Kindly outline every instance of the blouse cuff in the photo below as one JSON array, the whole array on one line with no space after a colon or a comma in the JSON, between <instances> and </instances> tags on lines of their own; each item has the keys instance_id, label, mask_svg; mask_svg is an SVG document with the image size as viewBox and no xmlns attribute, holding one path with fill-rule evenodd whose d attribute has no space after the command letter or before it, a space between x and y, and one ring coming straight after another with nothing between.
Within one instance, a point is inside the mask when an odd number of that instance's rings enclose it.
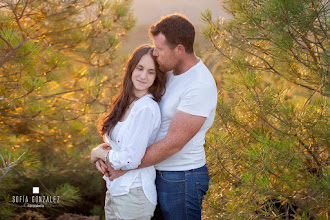
<instances>
[{"instance_id":1,"label":"blouse cuff","mask_svg":"<svg viewBox=\"0 0 330 220\"><path fill-rule=\"evenodd\" d=\"M122 158L118 157L118 155L115 150L110 150L109 157L110 158L108 158L111 165L115 170L119 170L125 168L126 168L126 166L130 165L130 161L128 160L125 162L123 162ZM128 167L127 169L129 169Z\"/></svg>"}]
</instances>

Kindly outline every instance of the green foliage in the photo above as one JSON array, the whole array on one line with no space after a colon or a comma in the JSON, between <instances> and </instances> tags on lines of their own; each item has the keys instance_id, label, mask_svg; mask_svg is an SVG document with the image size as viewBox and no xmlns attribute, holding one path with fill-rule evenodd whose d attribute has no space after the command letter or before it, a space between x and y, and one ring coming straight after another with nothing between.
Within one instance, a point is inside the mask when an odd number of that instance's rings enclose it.
<instances>
[{"instance_id":1,"label":"green foliage","mask_svg":"<svg viewBox=\"0 0 330 220\"><path fill-rule=\"evenodd\" d=\"M207 139L207 157L213 184L209 191L206 203L205 219L254 219L258 218L275 219L328 219L329 179L329 100L329 19L330 6L327 1L303 0L288 1L278 0L263 1L245 0L225 1L224 6L233 18L227 21L218 19L214 21L209 10L201 14L207 25L203 31L204 36L211 41L214 48L204 55L204 59L211 68L217 79L220 92L216 120Z\"/></svg>"},{"instance_id":2,"label":"green foliage","mask_svg":"<svg viewBox=\"0 0 330 220\"><path fill-rule=\"evenodd\" d=\"M130 8L131 1L76 0L72 1L6 1L0 3L0 154L4 156L10 154L17 159L24 151L25 155L0 181L0 216L9 217L18 212L24 212L26 208L12 206L6 198L12 195L31 195L31 186L40 186L44 193L59 194L63 199L59 206L48 206L37 211L52 218L66 211L82 213L89 216L91 210L96 213L94 205L101 203L100 199L104 196L104 182L95 168L89 161L90 149L101 142L96 128L98 120L107 110L112 97L117 92L114 88L118 81L123 65L122 60L117 59L117 51L120 46L122 38L135 24Z\"/></svg>"},{"instance_id":3,"label":"green foliage","mask_svg":"<svg viewBox=\"0 0 330 220\"><path fill-rule=\"evenodd\" d=\"M103 207L99 205L94 205L90 212L92 214L90 215L97 216L104 216L104 207Z\"/></svg>"},{"instance_id":4,"label":"green foliage","mask_svg":"<svg viewBox=\"0 0 330 220\"><path fill-rule=\"evenodd\" d=\"M64 184L56 188L55 192L50 191L48 194L49 196L56 195L61 195L60 199L61 201L59 204L62 206L70 206L74 205L77 201L81 199L81 197L79 194L79 188L70 186L69 184ZM54 204L50 204L50 206L54 206Z\"/></svg>"}]
</instances>

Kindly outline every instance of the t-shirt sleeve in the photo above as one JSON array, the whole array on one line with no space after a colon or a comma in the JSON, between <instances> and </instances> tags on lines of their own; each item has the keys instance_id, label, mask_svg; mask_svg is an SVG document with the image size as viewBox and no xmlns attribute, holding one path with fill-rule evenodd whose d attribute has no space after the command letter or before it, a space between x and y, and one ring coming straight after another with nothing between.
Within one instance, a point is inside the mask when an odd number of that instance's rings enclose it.
<instances>
[{"instance_id":1,"label":"t-shirt sleeve","mask_svg":"<svg viewBox=\"0 0 330 220\"><path fill-rule=\"evenodd\" d=\"M215 108L217 99L217 94L216 89L209 85L207 85L203 83L195 83L191 85L190 85L184 93L182 94L177 110L179 110L186 113L199 116L208 117L211 113L214 108Z\"/></svg>"}]
</instances>

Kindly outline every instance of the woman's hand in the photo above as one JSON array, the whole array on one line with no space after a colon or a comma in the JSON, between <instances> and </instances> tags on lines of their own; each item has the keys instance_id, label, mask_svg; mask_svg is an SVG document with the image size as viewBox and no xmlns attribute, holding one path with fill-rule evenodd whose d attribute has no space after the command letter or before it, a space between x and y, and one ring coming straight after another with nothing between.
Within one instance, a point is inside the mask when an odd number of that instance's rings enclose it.
<instances>
[{"instance_id":1,"label":"woman's hand","mask_svg":"<svg viewBox=\"0 0 330 220\"><path fill-rule=\"evenodd\" d=\"M96 167L99 171L100 172L108 177L109 177L109 174L106 163L103 161L103 160L99 159L95 162Z\"/></svg>"},{"instance_id":2,"label":"woman's hand","mask_svg":"<svg viewBox=\"0 0 330 220\"><path fill-rule=\"evenodd\" d=\"M105 157L109 150L111 150L111 147L104 143L103 143L92 149L91 154L91 162L94 163L99 159L104 160Z\"/></svg>"},{"instance_id":3,"label":"woman's hand","mask_svg":"<svg viewBox=\"0 0 330 220\"><path fill-rule=\"evenodd\" d=\"M111 181L123 175L129 171L121 170L114 170L111 164L106 164L104 161L105 157L109 150L111 150L111 147L104 143L103 143L92 149L91 154L91 162L95 164L97 169L103 174L107 176Z\"/></svg>"}]
</instances>

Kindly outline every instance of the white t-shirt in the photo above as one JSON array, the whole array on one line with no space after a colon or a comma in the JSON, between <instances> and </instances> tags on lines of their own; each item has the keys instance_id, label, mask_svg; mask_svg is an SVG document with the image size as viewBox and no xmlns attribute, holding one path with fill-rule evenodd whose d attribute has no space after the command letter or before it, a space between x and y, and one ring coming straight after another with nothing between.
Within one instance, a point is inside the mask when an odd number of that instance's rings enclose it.
<instances>
[{"instance_id":1,"label":"white t-shirt","mask_svg":"<svg viewBox=\"0 0 330 220\"><path fill-rule=\"evenodd\" d=\"M205 141L205 134L212 124L214 120L217 102L217 90L215 80L210 72L201 60L197 64L184 73L174 76L172 71L168 72L168 79L166 87L166 91L160 102L160 107L162 119L160 129L156 139L158 141L165 138L172 120L177 110L193 115L202 116L207 118L202 127L198 132L181 150L164 161L154 166L157 170L168 171L181 171L195 169L204 166L206 162L205 157L204 145Z\"/></svg>"}]
</instances>

